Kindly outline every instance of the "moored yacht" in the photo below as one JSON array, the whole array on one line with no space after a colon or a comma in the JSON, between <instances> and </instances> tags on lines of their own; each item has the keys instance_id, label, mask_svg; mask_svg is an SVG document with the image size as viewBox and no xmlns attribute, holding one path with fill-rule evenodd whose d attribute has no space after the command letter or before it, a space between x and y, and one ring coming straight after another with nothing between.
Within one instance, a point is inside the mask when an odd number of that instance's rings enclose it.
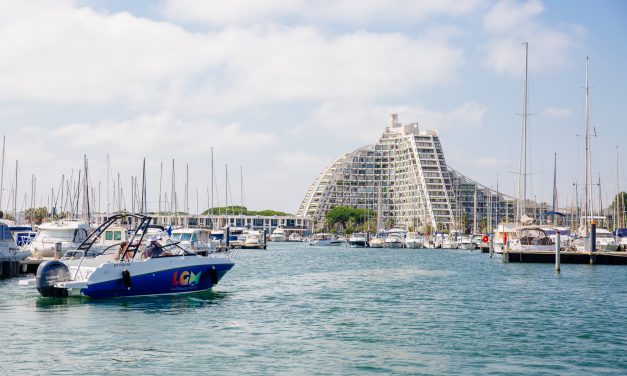
<instances>
[{"instance_id":1,"label":"moored yacht","mask_svg":"<svg viewBox=\"0 0 627 376\"><path fill-rule=\"evenodd\" d=\"M341 245L342 241L333 237L333 235L326 233L318 233L313 235L309 243L312 246L337 246Z\"/></svg>"},{"instance_id":2,"label":"moored yacht","mask_svg":"<svg viewBox=\"0 0 627 376\"><path fill-rule=\"evenodd\" d=\"M282 227L277 227L272 233L270 236L270 240L273 242L285 242L287 239L287 235L285 231Z\"/></svg>"},{"instance_id":3,"label":"moored yacht","mask_svg":"<svg viewBox=\"0 0 627 376\"><path fill-rule=\"evenodd\" d=\"M602 228L596 228L596 240L597 250L602 251L610 252L614 252L619 250L619 243L615 240L610 231L606 229Z\"/></svg>"},{"instance_id":4,"label":"moored yacht","mask_svg":"<svg viewBox=\"0 0 627 376\"><path fill-rule=\"evenodd\" d=\"M351 235L348 240L350 247L357 248L362 248L367 246L367 240L366 233L362 232L358 232L351 234Z\"/></svg>"},{"instance_id":5,"label":"moored yacht","mask_svg":"<svg viewBox=\"0 0 627 376\"><path fill-rule=\"evenodd\" d=\"M183 247L188 249L200 255L207 255L216 249L216 243L220 243L211 239L211 233L208 229L188 228L174 229L170 236L170 241L179 243Z\"/></svg>"},{"instance_id":6,"label":"moored yacht","mask_svg":"<svg viewBox=\"0 0 627 376\"><path fill-rule=\"evenodd\" d=\"M404 234L405 233L400 230L396 230L392 229L394 230L390 230L385 238L385 247L388 248L403 248L404 246Z\"/></svg>"},{"instance_id":7,"label":"moored yacht","mask_svg":"<svg viewBox=\"0 0 627 376\"><path fill-rule=\"evenodd\" d=\"M0 261L6 260L19 261L24 259L30 255L29 251L25 251L18 246L15 241L9 229L9 226L4 223L0 223ZM0 275L2 275L2 271L0 271Z\"/></svg>"},{"instance_id":8,"label":"moored yacht","mask_svg":"<svg viewBox=\"0 0 627 376\"><path fill-rule=\"evenodd\" d=\"M71 220L62 220L58 221L44 223L40 225L36 236L32 241L29 247L31 255L38 258L47 257L59 257L68 250L75 249L84 241L87 236L90 229L88 224L79 221ZM60 244L61 250L61 254L56 253L57 244Z\"/></svg>"},{"instance_id":9,"label":"moored yacht","mask_svg":"<svg viewBox=\"0 0 627 376\"><path fill-rule=\"evenodd\" d=\"M420 234L416 232L408 232L405 238L405 247L414 249L418 248L422 248L424 247L424 243L423 236Z\"/></svg>"}]
</instances>

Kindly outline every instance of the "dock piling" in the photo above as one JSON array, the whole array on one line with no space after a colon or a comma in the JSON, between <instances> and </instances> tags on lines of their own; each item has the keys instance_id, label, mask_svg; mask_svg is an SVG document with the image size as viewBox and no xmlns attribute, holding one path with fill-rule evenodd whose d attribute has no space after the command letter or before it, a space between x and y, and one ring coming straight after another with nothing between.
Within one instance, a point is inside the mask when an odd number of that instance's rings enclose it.
<instances>
[{"instance_id":1,"label":"dock piling","mask_svg":"<svg viewBox=\"0 0 627 376\"><path fill-rule=\"evenodd\" d=\"M560 271L560 233L558 229L556 229L555 251L555 271L559 273Z\"/></svg>"}]
</instances>

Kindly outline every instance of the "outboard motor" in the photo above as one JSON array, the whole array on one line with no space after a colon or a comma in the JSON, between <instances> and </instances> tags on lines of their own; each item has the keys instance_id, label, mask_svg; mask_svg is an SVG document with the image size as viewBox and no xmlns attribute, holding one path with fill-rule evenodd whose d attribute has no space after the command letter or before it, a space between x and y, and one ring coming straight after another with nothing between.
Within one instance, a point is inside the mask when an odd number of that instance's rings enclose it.
<instances>
[{"instance_id":1,"label":"outboard motor","mask_svg":"<svg viewBox=\"0 0 627 376\"><path fill-rule=\"evenodd\" d=\"M41 295L45 297L64 297L68 296L68 291L64 288L57 288L53 285L58 282L65 282L71 280L69 268L63 262L56 260L51 260L43 262L38 268L36 275L36 286Z\"/></svg>"}]
</instances>

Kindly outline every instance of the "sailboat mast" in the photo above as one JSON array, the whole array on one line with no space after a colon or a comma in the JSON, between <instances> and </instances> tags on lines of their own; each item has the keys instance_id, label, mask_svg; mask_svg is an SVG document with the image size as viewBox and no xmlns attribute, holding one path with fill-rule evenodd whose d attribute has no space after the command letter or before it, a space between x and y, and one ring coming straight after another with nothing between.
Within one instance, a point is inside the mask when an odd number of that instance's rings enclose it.
<instances>
[{"instance_id":1,"label":"sailboat mast","mask_svg":"<svg viewBox=\"0 0 627 376\"><path fill-rule=\"evenodd\" d=\"M552 224L556 226L556 213L555 215L556 209L557 194L556 185L556 153L554 153L554 170L553 183L552 212L553 212L552 217Z\"/></svg>"},{"instance_id":2,"label":"sailboat mast","mask_svg":"<svg viewBox=\"0 0 627 376\"><path fill-rule=\"evenodd\" d=\"M592 192L590 145L589 114L589 66L588 68L589 57L586 57L585 72L585 111L584 115L585 141L585 199L584 208L585 236L589 236L589 221L591 220L592 210L591 206Z\"/></svg>"},{"instance_id":3,"label":"sailboat mast","mask_svg":"<svg viewBox=\"0 0 627 376\"><path fill-rule=\"evenodd\" d=\"M16 221L18 220L17 211L17 196L18 176L18 160L16 160L15 171L15 180L14 199L14 217Z\"/></svg>"},{"instance_id":4,"label":"sailboat mast","mask_svg":"<svg viewBox=\"0 0 627 376\"><path fill-rule=\"evenodd\" d=\"M519 173L519 189L517 217L519 221L521 217L526 214L526 188L527 190L526 178L527 174L526 169L526 155L527 151L526 148L527 126L527 106L528 76L528 42L523 42L525 49L525 65L523 89L522 117L521 128L521 141L520 150Z\"/></svg>"},{"instance_id":5,"label":"sailboat mast","mask_svg":"<svg viewBox=\"0 0 627 376\"><path fill-rule=\"evenodd\" d=\"M614 216L614 230L621 227L620 226L621 222L619 217L620 211L619 212L620 207L619 202L620 191L619 186L619 173L618 169L619 157L619 147L620 146L616 145L616 194L614 207L615 211Z\"/></svg>"},{"instance_id":6,"label":"sailboat mast","mask_svg":"<svg viewBox=\"0 0 627 376\"><path fill-rule=\"evenodd\" d=\"M161 162L160 165L160 172L159 187L158 206L158 213L161 214L162 210L161 202L162 198L162 190L163 170L163 162Z\"/></svg>"},{"instance_id":7,"label":"sailboat mast","mask_svg":"<svg viewBox=\"0 0 627 376\"><path fill-rule=\"evenodd\" d=\"M2 159L0 171L0 211L2 208L2 200L3 184L4 174L5 154L5 140L6 136L3 136L2 157Z\"/></svg>"}]
</instances>

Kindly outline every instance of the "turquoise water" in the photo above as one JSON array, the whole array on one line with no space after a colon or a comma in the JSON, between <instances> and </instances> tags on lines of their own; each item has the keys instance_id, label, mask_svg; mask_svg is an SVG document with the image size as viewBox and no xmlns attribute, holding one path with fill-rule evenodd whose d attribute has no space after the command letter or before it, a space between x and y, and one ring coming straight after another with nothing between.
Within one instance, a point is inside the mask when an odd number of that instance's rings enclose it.
<instances>
[{"instance_id":1,"label":"turquoise water","mask_svg":"<svg viewBox=\"0 0 627 376\"><path fill-rule=\"evenodd\" d=\"M464 251L380 249L318 248L303 244L270 244L267 251L236 251L236 265L212 292L180 296L150 297L100 301L40 298L35 289L17 286L17 279L0 281L1 374L252 374L256 375L329 374L498 374L559 375L627 374L627 268L619 266L562 265L562 272L557 275L549 264L503 264L500 258Z\"/></svg>"}]
</instances>

